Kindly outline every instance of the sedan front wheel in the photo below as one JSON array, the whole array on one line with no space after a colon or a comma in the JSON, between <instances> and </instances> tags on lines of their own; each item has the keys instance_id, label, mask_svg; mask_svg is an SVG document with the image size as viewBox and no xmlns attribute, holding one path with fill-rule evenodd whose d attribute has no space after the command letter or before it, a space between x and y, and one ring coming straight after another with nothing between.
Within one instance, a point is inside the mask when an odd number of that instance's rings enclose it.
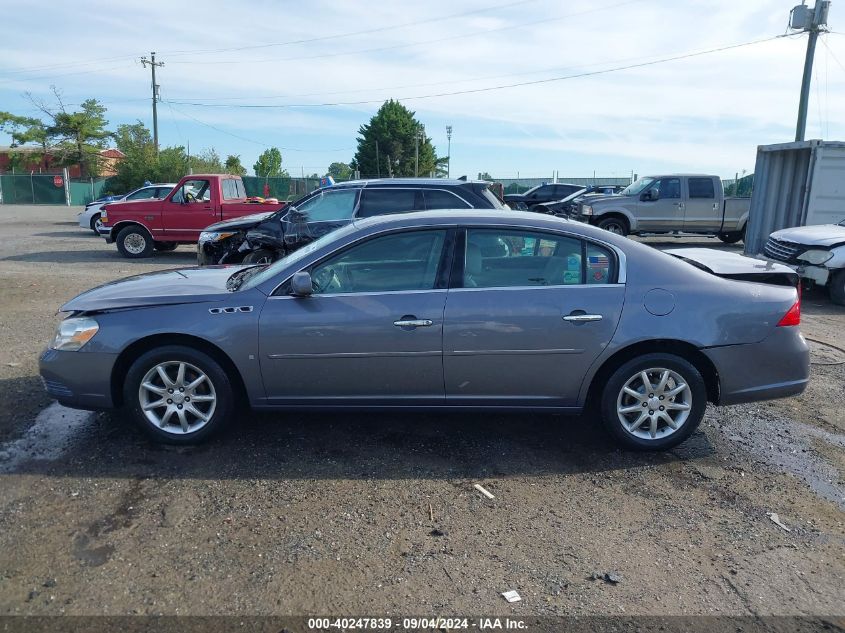
<instances>
[{"instance_id":1,"label":"sedan front wheel","mask_svg":"<svg viewBox=\"0 0 845 633\"><path fill-rule=\"evenodd\" d=\"M133 417L146 433L159 442L175 444L197 444L224 426L232 417L234 392L224 369L211 357L193 348L181 346L166 346L146 352L134 362L128 373L124 388L124 397Z\"/></svg>"},{"instance_id":2,"label":"sedan front wheel","mask_svg":"<svg viewBox=\"0 0 845 633\"><path fill-rule=\"evenodd\" d=\"M637 450L664 450L678 445L690 436L700 424L706 407L707 393L703 377L693 365L681 357L671 354L656 353L642 356L625 363L615 371L607 382L602 395L602 418L606 429L625 447Z\"/></svg>"}]
</instances>

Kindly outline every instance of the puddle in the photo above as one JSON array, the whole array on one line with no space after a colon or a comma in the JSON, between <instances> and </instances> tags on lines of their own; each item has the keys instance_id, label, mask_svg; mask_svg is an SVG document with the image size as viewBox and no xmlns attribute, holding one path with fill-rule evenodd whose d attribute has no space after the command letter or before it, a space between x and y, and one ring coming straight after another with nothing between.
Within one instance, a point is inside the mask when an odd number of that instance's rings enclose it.
<instances>
[{"instance_id":1,"label":"puddle","mask_svg":"<svg viewBox=\"0 0 845 633\"><path fill-rule=\"evenodd\" d=\"M818 495L836 504L840 509L845 510L845 482L841 481L837 468L822 457L814 448L814 443L820 441L839 448L845 448L845 435L831 433L801 422L747 405L720 409L710 408L707 416L717 421L727 439L737 444L776 470L790 473L803 480Z\"/></svg>"},{"instance_id":2,"label":"puddle","mask_svg":"<svg viewBox=\"0 0 845 633\"><path fill-rule=\"evenodd\" d=\"M55 460L63 454L70 440L79 428L89 423L95 414L91 412L71 409L54 402L38 415L33 426L28 429L23 437L0 445L0 472L9 472L28 460Z\"/></svg>"}]
</instances>

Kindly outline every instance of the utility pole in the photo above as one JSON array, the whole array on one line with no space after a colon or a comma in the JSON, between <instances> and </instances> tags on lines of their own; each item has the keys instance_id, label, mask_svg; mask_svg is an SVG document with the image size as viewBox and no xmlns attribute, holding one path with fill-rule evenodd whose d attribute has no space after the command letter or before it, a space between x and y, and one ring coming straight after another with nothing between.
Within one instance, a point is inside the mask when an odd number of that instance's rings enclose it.
<instances>
[{"instance_id":1,"label":"utility pole","mask_svg":"<svg viewBox=\"0 0 845 633\"><path fill-rule=\"evenodd\" d=\"M153 123L153 131L155 151L158 153L159 147L158 126L157 119L157 102L159 98L159 90L160 86L156 83L156 66L164 66L164 62L155 62L155 52L151 52L151 60L144 57L141 58L141 62L144 69L149 64L151 68L152 78L152 101Z\"/></svg>"},{"instance_id":2,"label":"utility pole","mask_svg":"<svg viewBox=\"0 0 845 633\"><path fill-rule=\"evenodd\" d=\"M451 138L453 129L452 125L447 125L446 128L448 149L447 150L447 178L450 178L451 158Z\"/></svg>"},{"instance_id":3,"label":"utility pole","mask_svg":"<svg viewBox=\"0 0 845 633\"><path fill-rule=\"evenodd\" d=\"M802 30L809 33L799 103L795 141L803 141L805 135L808 103L815 49L819 33L827 23L830 0L816 0L816 4L812 9L805 4L797 5L792 9L790 17L790 28L796 30Z\"/></svg>"},{"instance_id":4,"label":"utility pole","mask_svg":"<svg viewBox=\"0 0 845 633\"><path fill-rule=\"evenodd\" d=\"M418 177L419 171L419 141L425 138L425 133L424 126L420 125L417 130L415 137L415 177Z\"/></svg>"}]
</instances>

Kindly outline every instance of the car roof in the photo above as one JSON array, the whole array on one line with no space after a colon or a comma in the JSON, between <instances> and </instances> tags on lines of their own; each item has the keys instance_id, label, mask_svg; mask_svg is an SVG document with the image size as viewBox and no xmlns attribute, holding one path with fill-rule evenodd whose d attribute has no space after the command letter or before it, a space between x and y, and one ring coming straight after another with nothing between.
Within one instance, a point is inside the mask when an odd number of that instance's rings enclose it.
<instances>
[{"instance_id":1,"label":"car roof","mask_svg":"<svg viewBox=\"0 0 845 633\"><path fill-rule=\"evenodd\" d=\"M417 226L469 224L503 224L517 226L521 225L528 229L537 229L562 230L616 244L620 241L631 242L626 238L617 236L604 230L584 223L571 221L565 218L528 211L515 211L504 209L441 209L439 210L380 215L353 220L355 227L361 229L379 229L412 227Z\"/></svg>"},{"instance_id":2,"label":"car roof","mask_svg":"<svg viewBox=\"0 0 845 633\"><path fill-rule=\"evenodd\" d=\"M383 186L460 186L476 183L488 185L488 181L478 180L464 180L440 178L383 178L381 179L367 179L355 180L338 183L325 188L340 187L360 187Z\"/></svg>"}]
</instances>

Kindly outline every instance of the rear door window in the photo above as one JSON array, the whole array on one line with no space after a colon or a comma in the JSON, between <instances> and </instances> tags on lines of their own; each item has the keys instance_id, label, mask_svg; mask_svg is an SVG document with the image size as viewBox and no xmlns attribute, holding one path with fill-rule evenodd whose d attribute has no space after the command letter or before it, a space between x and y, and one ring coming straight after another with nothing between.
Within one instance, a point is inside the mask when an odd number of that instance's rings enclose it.
<instances>
[{"instance_id":1,"label":"rear door window","mask_svg":"<svg viewBox=\"0 0 845 633\"><path fill-rule=\"evenodd\" d=\"M688 182L689 194L689 198L708 199L715 199L715 189L713 181L711 178L695 178L691 177Z\"/></svg>"},{"instance_id":2,"label":"rear door window","mask_svg":"<svg viewBox=\"0 0 845 633\"><path fill-rule=\"evenodd\" d=\"M426 189L424 192L426 209L430 210L443 209L458 209L471 208L471 205L461 198L454 194L446 190L430 189Z\"/></svg>"},{"instance_id":3,"label":"rear door window","mask_svg":"<svg viewBox=\"0 0 845 633\"><path fill-rule=\"evenodd\" d=\"M388 188L364 188L361 194L361 200L357 217L369 217L379 215L407 212L422 209L421 191L412 189Z\"/></svg>"}]
</instances>

